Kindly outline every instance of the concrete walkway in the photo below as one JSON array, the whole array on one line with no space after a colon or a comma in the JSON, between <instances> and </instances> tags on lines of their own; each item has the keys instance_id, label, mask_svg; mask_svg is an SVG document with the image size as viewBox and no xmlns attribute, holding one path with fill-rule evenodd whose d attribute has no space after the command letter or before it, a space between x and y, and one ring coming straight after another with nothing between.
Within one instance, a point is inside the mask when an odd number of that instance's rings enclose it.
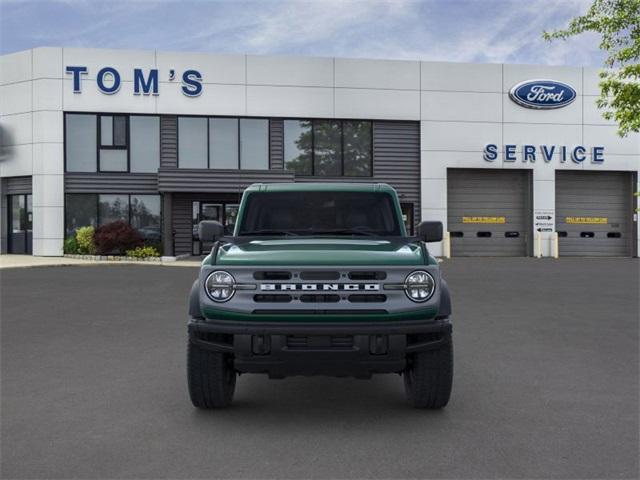
<instances>
[{"instance_id":1,"label":"concrete walkway","mask_svg":"<svg viewBox=\"0 0 640 480\"><path fill-rule=\"evenodd\" d=\"M187 260L164 260L160 262L151 262L104 261L80 259L61 257L39 257L28 255L20 255L4 254L0 256L0 269L37 267L54 266L80 266L103 265L138 265L161 266L186 267L200 267L200 261L191 258Z\"/></svg>"}]
</instances>

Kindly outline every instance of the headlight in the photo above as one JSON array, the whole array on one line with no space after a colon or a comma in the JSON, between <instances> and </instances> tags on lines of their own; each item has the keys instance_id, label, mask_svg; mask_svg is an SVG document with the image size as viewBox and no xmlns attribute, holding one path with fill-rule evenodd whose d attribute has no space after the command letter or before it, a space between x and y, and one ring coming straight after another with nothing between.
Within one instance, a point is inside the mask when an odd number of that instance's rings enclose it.
<instances>
[{"instance_id":1,"label":"headlight","mask_svg":"<svg viewBox=\"0 0 640 480\"><path fill-rule=\"evenodd\" d=\"M404 286L405 292L409 299L415 302L423 302L428 300L433 294L435 290L435 281L431 274L425 271L415 271L408 275L405 280Z\"/></svg>"},{"instance_id":2,"label":"headlight","mask_svg":"<svg viewBox=\"0 0 640 480\"><path fill-rule=\"evenodd\" d=\"M205 284L205 291L212 300L218 302L225 302L232 298L236 289L236 285L234 277L226 271L213 271L207 278Z\"/></svg>"}]
</instances>

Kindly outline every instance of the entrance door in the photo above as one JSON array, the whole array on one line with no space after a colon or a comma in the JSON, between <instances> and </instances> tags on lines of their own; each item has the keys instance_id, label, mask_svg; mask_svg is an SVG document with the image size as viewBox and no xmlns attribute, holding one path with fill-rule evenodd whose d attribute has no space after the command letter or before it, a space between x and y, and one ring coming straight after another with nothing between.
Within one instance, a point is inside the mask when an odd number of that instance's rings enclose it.
<instances>
[{"instance_id":1,"label":"entrance door","mask_svg":"<svg viewBox=\"0 0 640 480\"><path fill-rule=\"evenodd\" d=\"M222 223L222 204L201 202L193 202L193 212L192 221L193 249L192 253L195 255L199 255L212 249L212 242L201 242L198 236L198 225L200 221L209 220L217 221Z\"/></svg>"},{"instance_id":2,"label":"entrance door","mask_svg":"<svg viewBox=\"0 0 640 480\"><path fill-rule=\"evenodd\" d=\"M530 212L530 174L524 170L462 169L449 169L447 173L448 193L448 228L451 239L451 252L453 256L526 256L530 250L529 246Z\"/></svg>"},{"instance_id":3,"label":"entrance door","mask_svg":"<svg viewBox=\"0 0 640 480\"><path fill-rule=\"evenodd\" d=\"M413 236L414 234L414 224L413 207L413 203L401 203L401 207L402 215L405 226L406 231L408 235Z\"/></svg>"},{"instance_id":4,"label":"entrance door","mask_svg":"<svg viewBox=\"0 0 640 480\"><path fill-rule=\"evenodd\" d=\"M12 195L8 196L8 202L9 212L8 219L9 225L8 252L15 254L32 254L32 194L21 194L19 195Z\"/></svg>"}]
</instances>

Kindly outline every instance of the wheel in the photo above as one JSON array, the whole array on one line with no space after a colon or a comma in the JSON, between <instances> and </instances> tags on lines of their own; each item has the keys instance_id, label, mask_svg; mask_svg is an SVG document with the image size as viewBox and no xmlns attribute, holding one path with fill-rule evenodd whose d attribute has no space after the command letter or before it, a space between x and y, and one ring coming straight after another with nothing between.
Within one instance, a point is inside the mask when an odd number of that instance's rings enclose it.
<instances>
[{"instance_id":1,"label":"wheel","mask_svg":"<svg viewBox=\"0 0 640 480\"><path fill-rule=\"evenodd\" d=\"M447 405L451 394L453 374L453 347L451 337L449 337L444 344L436 349L412 354L407 360L407 367L404 373L404 380L406 396L411 405L417 408L439 409Z\"/></svg>"},{"instance_id":2,"label":"wheel","mask_svg":"<svg viewBox=\"0 0 640 480\"><path fill-rule=\"evenodd\" d=\"M190 399L195 407L207 409L227 407L231 404L235 390L236 378L236 373L233 367L233 360L231 355L209 351L189 342L187 356L187 374Z\"/></svg>"}]
</instances>

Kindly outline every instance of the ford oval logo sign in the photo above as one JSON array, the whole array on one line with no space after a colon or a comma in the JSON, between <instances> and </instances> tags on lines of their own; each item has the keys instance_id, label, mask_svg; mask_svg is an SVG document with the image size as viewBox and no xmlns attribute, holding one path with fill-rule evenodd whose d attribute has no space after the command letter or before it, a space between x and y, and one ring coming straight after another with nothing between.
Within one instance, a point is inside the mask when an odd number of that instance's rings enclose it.
<instances>
[{"instance_id":1,"label":"ford oval logo sign","mask_svg":"<svg viewBox=\"0 0 640 480\"><path fill-rule=\"evenodd\" d=\"M551 80L539 79L541 80L529 80L513 86L509 93L511 99L516 103L526 108L541 109L557 109L568 105L574 101L577 95L575 90L567 84Z\"/></svg>"}]
</instances>

